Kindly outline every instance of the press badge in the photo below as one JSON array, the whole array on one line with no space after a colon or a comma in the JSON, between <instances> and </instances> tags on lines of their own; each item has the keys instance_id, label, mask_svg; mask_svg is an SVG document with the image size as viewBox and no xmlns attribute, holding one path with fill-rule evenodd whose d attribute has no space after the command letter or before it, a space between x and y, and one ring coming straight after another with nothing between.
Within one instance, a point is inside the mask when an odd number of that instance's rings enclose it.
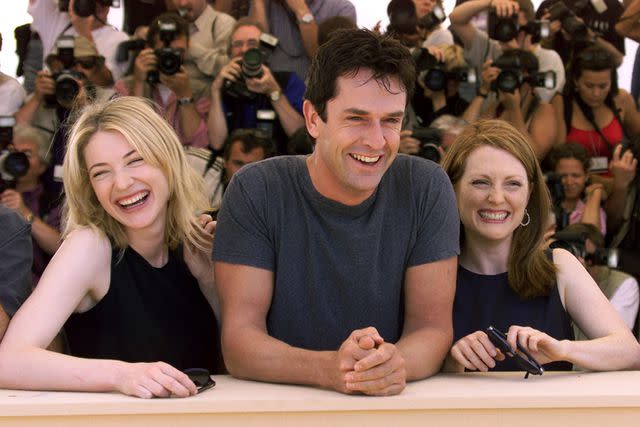
<instances>
[{"instance_id":1,"label":"press badge","mask_svg":"<svg viewBox=\"0 0 640 427\"><path fill-rule=\"evenodd\" d=\"M590 172L596 173L600 173L607 172L608 170L608 161L607 157L601 156L597 156L599 157L592 157L591 159Z\"/></svg>"}]
</instances>

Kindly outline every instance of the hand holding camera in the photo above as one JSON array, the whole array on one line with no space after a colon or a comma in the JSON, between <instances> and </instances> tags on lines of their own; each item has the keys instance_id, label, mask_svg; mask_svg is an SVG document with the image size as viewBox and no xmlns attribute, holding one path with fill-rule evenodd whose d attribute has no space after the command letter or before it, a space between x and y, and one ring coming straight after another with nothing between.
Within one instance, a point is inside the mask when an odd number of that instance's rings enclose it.
<instances>
[{"instance_id":1,"label":"hand holding camera","mask_svg":"<svg viewBox=\"0 0 640 427\"><path fill-rule=\"evenodd\" d=\"M517 14L519 11L519 4L512 0L491 0L488 7L494 9L497 16L503 18L507 18Z\"/></svg>"},{"instance_id":2,"label":"hand holding camera","mask_svg":"<svg viewBox=\"0 0 640 427\"><path fill-rule=\"evenodd\" d=\"M262 65L262 75L259 77L250 78L246 79L246 84L248 89L252 92L268 95L276 91L280 91L281 90L270 69L266 65Z\"/></svg>"},{"instance_id":3,"label":"hand holding camera","mask_svg":"<svg viewBox=\"0 0 640 427\"><path fill-rule=\"evenodd\" d=\"M142 83L147 80L147 76L149 72L155 70L157 66L157 59L154 52L152 48L146 48L141 50L135 60L134 65L133 75L136 82Z\"/></svg>"},{"instance_id":4,"label":"hand holding camera","mask_svg":"<svg viewBox=\"0 0 640 427\"><path fill-rule=\"evenodd\" d=\"M224 82L227 81L235 82L239 80L242 74L241 65L242 61L242 57L237 57L231 59L220 71L212 83L211 87L212 95L214 95L222 90L224 86Z\"/></svg>"},{"instance_id":5,"label":"hand holding camera","mask_svg":"<svg viewBox=\"0 0 640 427\"><path fill-rule=\"evenodd\" d=\"M188 72L184 66L181 66L178 72L172 74L168 74L160 73L159 78L159 82L170 88L175 94L179 98L189 98L193 95L190 84L189 76Z\"/></svg>"},{"instance_id":6,"label":"hand holding camera","mask_svg":"<svg viewBox=\"0 0 640 427\"><path fill-rule=\"evenodd\" d=\"M34 95L38 101L42 102L46 96L53 96L55 93L55 83L50 72L45 70L38 71L35 83Z\"/></svg>"}]
</instances>

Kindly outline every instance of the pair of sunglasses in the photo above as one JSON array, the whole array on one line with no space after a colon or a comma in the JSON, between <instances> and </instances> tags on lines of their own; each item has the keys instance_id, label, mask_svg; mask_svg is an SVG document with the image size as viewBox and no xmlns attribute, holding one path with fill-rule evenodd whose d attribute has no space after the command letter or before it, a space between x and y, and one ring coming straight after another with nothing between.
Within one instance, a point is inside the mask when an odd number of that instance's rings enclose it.
<instances>
[{"instance_id":1,"label":"pair of sunglasses","mask_svg":"<svg viewBox=\"0 0 640 427\"><path fill-rule=\"evenodd\" d=\"M212 379L208 370L203 368L189 368L182 371L184 372L197 387L197 392L198 394L215 386L216 384L214 380Z\"/></svg>"},{"instance_id":2,"label":"pair of sunglasses","mask_svg":"<svg viewBox=\"0 0 640 427\"><path fill-rule=\"evenodd\" d=\"M511 358L515 358L516 362L526 373L524 378L527 379L529 374L538 375L542 375L544 371L543 367L530 355L524 347L517 343L517 351L513 351L507 340L507 335L491 326L489 326L485 331L493 345L497 348L504 354Z\"/></svg>"}]
</instances>

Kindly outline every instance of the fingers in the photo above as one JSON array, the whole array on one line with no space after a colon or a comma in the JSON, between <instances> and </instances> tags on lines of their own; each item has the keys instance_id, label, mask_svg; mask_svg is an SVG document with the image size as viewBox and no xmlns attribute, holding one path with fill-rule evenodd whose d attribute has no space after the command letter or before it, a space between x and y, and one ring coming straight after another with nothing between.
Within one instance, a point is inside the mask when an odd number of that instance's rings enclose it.
<instances>
[{"instance_id":1,"label":"fingers","mask_svg":"<svg viewBox=\"0 0 640 427\"><path fill-rule=\"evenodd\" d=\"M177 396L175 397L185 397L196 394L197 390L195 384L190 380L188 376L170 365L163 362L158 362L154 363L128 363L124 364L124 373L120 383L119 390L126 394L144 398Z\"/></svg>"},{"instance_id":2,"label":"fingers","mask_svg":"<svg viewBox=\"0 0 640 427\"><path fill-rule=\"evenodd\" d=\"M403 389L406 384L406 377L405 362L399 351L395 345L388 343L384 343L378 348L363 359L357 362L354 371L350 372L345 375L346 385L349 390L362 392L366 394L385 395L393 392L397 393Z\"/></svg>"},{"instance_id":3,"label":"fingers","mask_svg":"<svg viewBox=\"0 0 640 427\"><path fill-rule=\"evenodd\" d=\"M376 344L381 344L385 341L378 332L376 328L372 327L367 327L367 328L356 330L351 333L350 338L358 340L366 336L370 336L374 340Z\"/></svg>"},{"instance_id":4,"label":"fingers","mask_svg":"<svg viewBox=\"0 0 640 427\"><path fill-rule=\"evenodd\" d=\"M479 370L483 372L495 367L495 359L500 357L503 361L505 356L498 352L487 336L483 331L478 331L460 339L455 343L450 352L453 358L467 369L472 370Z\"/></svg>"}]
</instances>

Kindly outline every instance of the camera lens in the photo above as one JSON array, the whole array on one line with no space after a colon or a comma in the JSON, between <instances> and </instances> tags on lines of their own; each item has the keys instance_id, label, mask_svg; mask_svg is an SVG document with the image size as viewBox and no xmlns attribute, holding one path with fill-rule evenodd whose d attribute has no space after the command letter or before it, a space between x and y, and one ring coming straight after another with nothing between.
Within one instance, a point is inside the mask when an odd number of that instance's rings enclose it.
<instances>
[{"instance_id":1,"label":"camera lens","mask_svg":"<svg viewBox=\"0 0 640 427\"><path fill-rule=\"evenodd\" d=\"M497 79L497 86L500 91L507 92L512 92L520 86L520 80L518 75L516 72L509 70L502 70Z\"/></svg>"},{"instance_id":2,"label":"camera lens","mask_svg":"<svg viewBox=\"0 0 640 427\"><path fill-rule=\"evenodd\" d=\"M253 48L246 51L243 56L242 67L242 71L245 78L258 78L262 76L262 54L259 49Z\"/></svg>"},{"instance_id":3,"label":"camera lens","mask_svg":"<svg viewBox=\"0 0 640 427\"><path fill-rule=\"evenodd\" d=\"M25 153L19 152L13 152L8 154L0 163L0 170L5 173L15 178L23 177L27 172L29 168L29 162L28 158Z\"/></svg>"},{"instance_id":4,"label":"camera lens","mask_svg":"<svg viewBox=\"0 0 640 427\"><path fill-rule=\"evenodd\" d=\"M156 54L158 59L158 69L162 74L169 75L174 75L179 71L182 64L181 57L180 53L170 48L162 49Z\"/></svg>"},{"instance_id":5,"label":"camera lens","mask_svg":"<svg viewBox=\"0 0 640 427\"><path fill-rule=\"evenodd\" d=\"M439 91L444 90L446 83L446 74L443 70L439 69L430 69L426 74L424 79L424 83L426 87L434 91Z\"/></svg>"},{"instance_id":6,"label":"camera lens","mask_svg":"<svg viewBox=\"0 0 640 427\"><path fill-rule=\"evenodd\" d=\"M55 84L55 96L59 103L68 103L72 102L79 92L79 85L75 79L73 75L67 72L62 72L57 78Z\"/></svg>"}]
</instances>

